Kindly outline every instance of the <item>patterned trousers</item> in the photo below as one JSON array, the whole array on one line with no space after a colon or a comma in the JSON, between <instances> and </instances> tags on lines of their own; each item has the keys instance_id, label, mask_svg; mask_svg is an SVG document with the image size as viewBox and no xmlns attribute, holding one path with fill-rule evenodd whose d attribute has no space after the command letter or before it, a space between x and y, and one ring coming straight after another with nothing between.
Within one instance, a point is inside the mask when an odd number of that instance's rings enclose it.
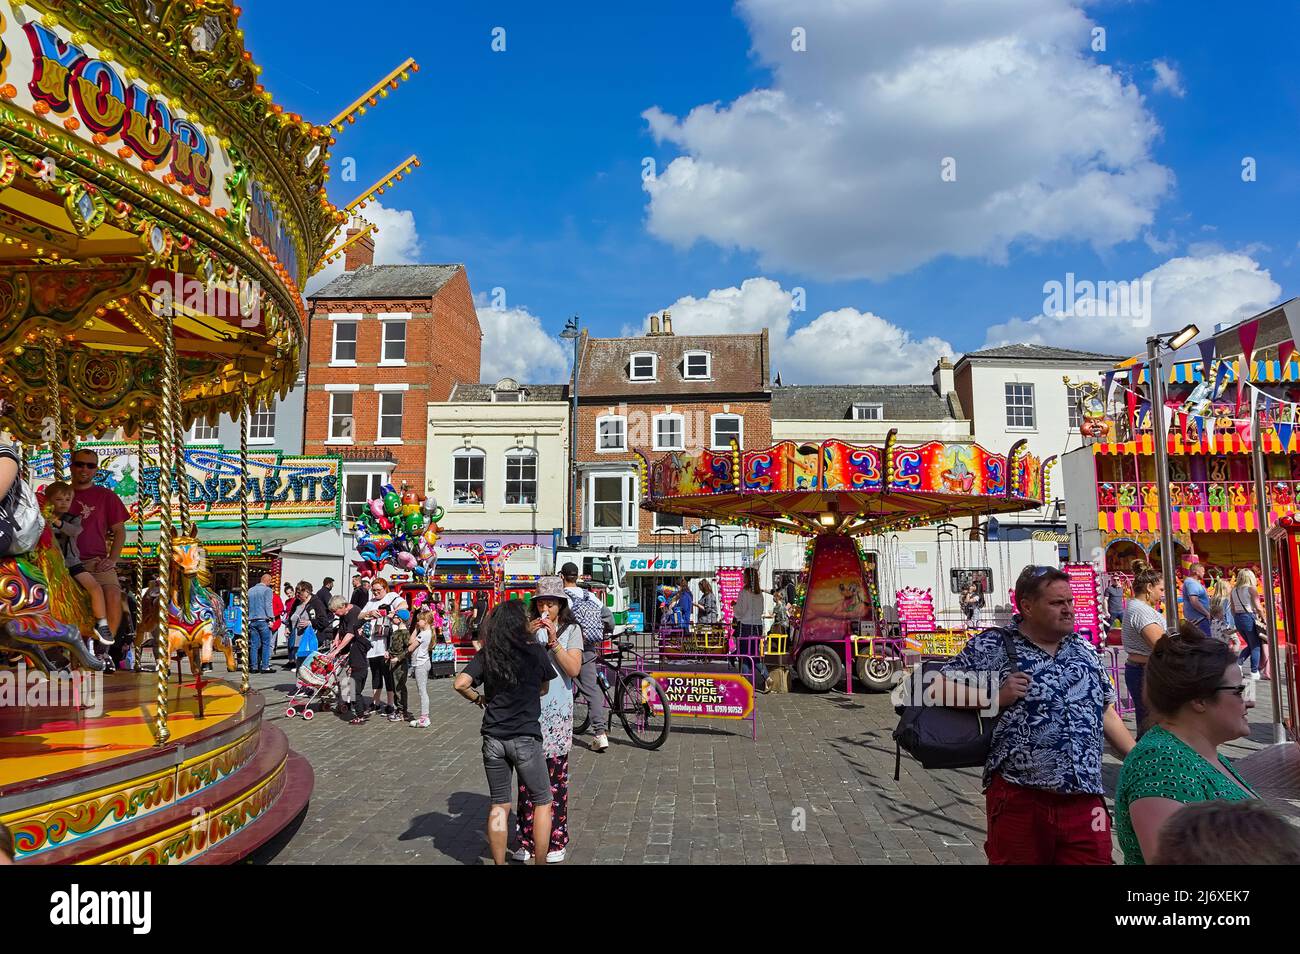
<instances>
[{"instance_id":1,"label":"patterned trousers","mask_svg":"<svg viewBox=\"0 0 1300 954\"><path fill-rule=\"evenodd\" d=\"M552 826L548 851L564 849L568 843L567 820L567 798L569 781L568 754L546 759L552 794ZM519 847L536 854L533 833L534 807L525 786L520 783L516 819Z\"/></svg>"}]
</instances>

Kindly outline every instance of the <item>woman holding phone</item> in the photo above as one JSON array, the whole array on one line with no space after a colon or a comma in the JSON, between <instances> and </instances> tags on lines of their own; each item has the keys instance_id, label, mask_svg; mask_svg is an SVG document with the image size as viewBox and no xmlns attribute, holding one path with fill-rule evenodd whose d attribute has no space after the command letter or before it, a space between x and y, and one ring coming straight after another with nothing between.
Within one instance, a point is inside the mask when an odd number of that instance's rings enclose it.
<instances>
[{"instance_id":1,"label":"woman holding phone","mask_svg":"<svg viewBox=\"0 0 1300 954\"><path fill-rule=\"evenodd\" d=\"M546 646L559 678L551 680L546 695L542 698L540 721L543 751L549 776L552 800L550 833L546 859L549 864L564 861L568 842L567 821L568 761L573 735L573 684L582 667L583 639L581 628L573 614L560 576L539 577L537 593L531 602L529 628L541 644ZM534 834L534 805L525 785L519 784L517 819L518 848L511 854L515 860L527 862L537 850Z\"/></svg>"}]
</instances>

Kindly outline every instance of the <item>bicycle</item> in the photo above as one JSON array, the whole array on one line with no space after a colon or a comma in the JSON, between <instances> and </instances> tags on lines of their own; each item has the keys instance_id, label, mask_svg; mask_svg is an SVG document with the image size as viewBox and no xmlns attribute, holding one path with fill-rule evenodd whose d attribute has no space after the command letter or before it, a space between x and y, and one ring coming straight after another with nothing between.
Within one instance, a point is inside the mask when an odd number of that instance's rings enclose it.
<instances>
[{"instance_id":1,"label":"bicycle","mask_svg":"<svg viewBox=\"0 0 1300 954\"><path fill-rule=\"evenodd\" d=\"M658 749L666 740L670 729L671 715L666 694L660 684L643 669L624 669L623 657L626 652L642 666L644 661L635 650L635 643L617 641L611 653L602 652L598 658L597 683L604 697L611 715L617 715L625 730L636 746L650 750ZM585 697L575 687L574 698L574 736L584 733L590 723L590 711ZM612 670L615 675L612 702L610 695L610 678L606 670Z\"/></svg>"}]
</instances>

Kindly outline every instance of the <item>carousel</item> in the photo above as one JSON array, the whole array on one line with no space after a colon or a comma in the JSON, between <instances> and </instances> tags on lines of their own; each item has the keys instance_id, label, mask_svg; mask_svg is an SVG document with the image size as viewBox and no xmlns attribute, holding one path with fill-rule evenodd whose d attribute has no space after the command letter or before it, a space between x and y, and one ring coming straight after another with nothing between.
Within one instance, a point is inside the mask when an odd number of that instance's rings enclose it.
<instances>
[{"instance_id":1,"label":"carousel","mask_svg":"<svg viewBox=\"0 0 1300 954\"><path fill-rule=\"evenodd\" d=\"M29 551L0 557L0 693L14 696L0 710L0 821L13 832L19 863L212 864L245 858L301 814L313 787L313 769L263 717L264 699L250 688L245 639L227 635L191 515L182 448L192 422L230 415L241 422L240 461L245 463L251 410L285 394L298 377L305 324L300 284L341 248L330 246L349 215L330 204L324 186L333 136L416 67L410 61L332 122L315 126L273 102L244 46L238 8L216 0L126 0L109 6L69 0L0 1L0 431L21 453L20 475L48 515L34 461L57 480L68 481L68 455L81 439L111 435L138 443L138 462L158 468L157 562L135 559L129 586L141 610L137 636L141 652L153 649L150 670L107 674L92 649L93 623L86 594L70 576L47 526ZM249 478L240 465L240 579L249 579ZM126 532L144 552L144 516L137 512ZM164 598L149 598L145 582L156 573Z\"/></svg>"},{"instance_id":2,"label":"carousel","mask_svg":"<svg viewBox=\"0 0 1300 954\"><path fill-rule=\"evenodd\" d=\"M761 450L702 451L693 455L675 452L653 463L645 462L644 508L654 511L748 525L809 538L799 606L792 607L789 643L764 647L763 655L789 658L801 683L815 691L827 691L854 675L871 689L887 689L904 665L903 641L883 633L875 564L858 544L858 538L967 518L1038 508L1043 500L1043 468L1021 440L1005 455L989 452L978 445L934 442L916 446L899 446L891 429L883 446L857 446L833 439L814 444L785 441Z\"/></svg>"}]
</instances>

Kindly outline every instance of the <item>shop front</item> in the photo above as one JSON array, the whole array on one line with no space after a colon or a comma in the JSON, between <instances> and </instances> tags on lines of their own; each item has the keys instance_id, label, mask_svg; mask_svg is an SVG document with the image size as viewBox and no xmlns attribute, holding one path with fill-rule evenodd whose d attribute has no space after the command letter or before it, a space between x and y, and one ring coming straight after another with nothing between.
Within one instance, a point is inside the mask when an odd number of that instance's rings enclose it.
<instances>
[{"instance_id":1,"label":"shop front","mask_svg":"<svg viewBox=\"0 0 1300 954\"><path fill-rule=\"evenodd\" d=\"M699 581L708 578L716 593L720 590L717 584L718 570L759 565L764 551L745 547L724 549L705 547L684 546L672 549L642 548L615 553L616 562L621 565L622 575L629 594L629 611L642 621L641 631L653 631L658 627L664 598L677 589L683 579L687 579L696 605L701 595Z\"/></svg>"}]
</instances>

